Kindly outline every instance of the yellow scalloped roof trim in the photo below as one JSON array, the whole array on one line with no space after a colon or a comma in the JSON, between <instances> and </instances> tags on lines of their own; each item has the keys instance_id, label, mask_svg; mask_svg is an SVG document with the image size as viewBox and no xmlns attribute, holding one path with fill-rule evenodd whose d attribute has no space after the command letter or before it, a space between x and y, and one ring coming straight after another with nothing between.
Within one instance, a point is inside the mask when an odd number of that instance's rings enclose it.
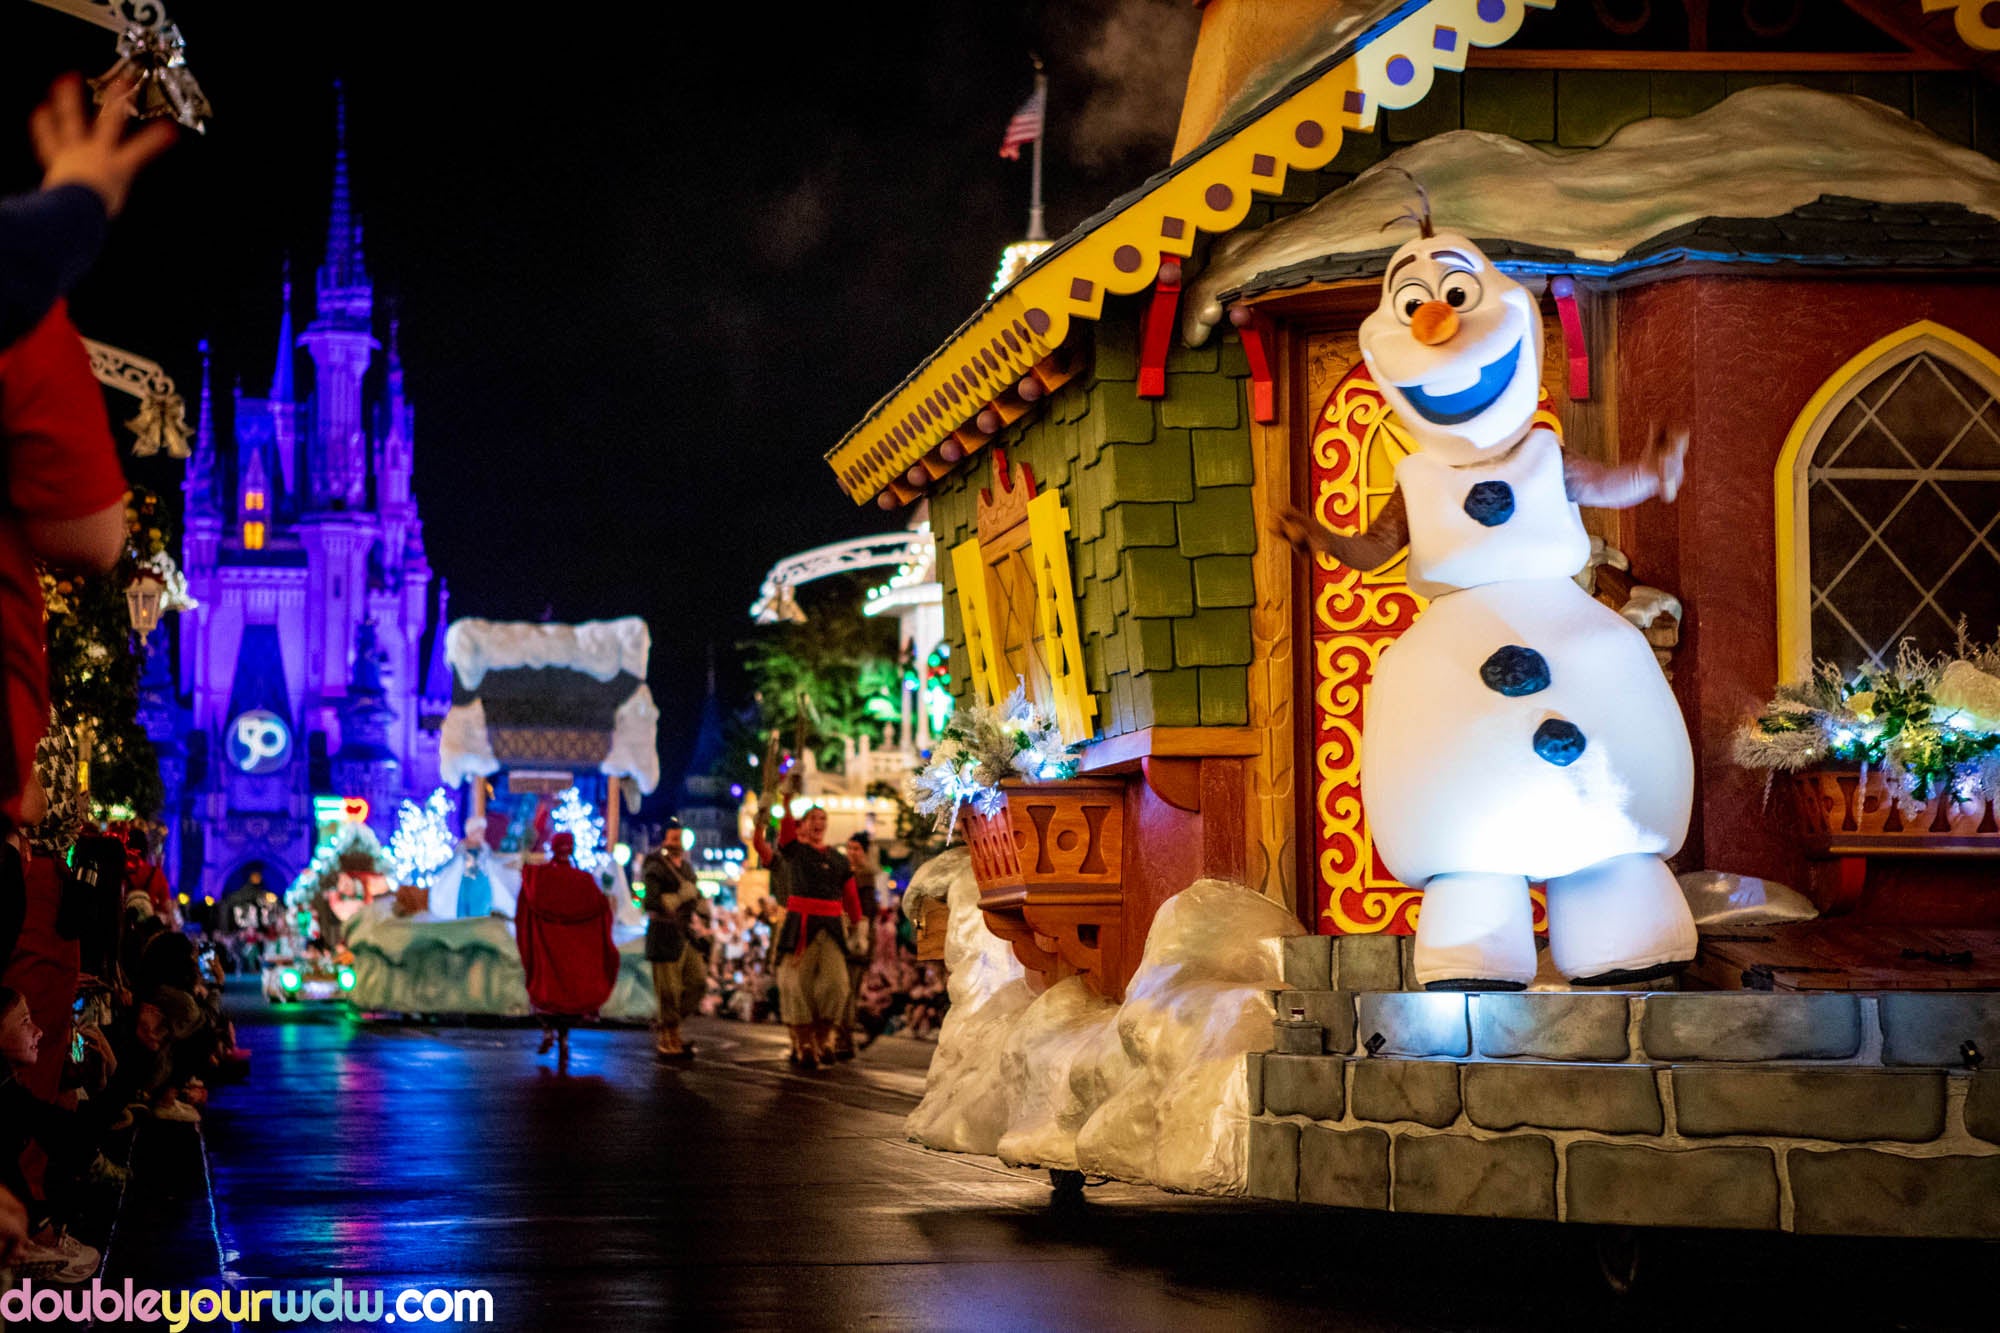
<instances>
[{"instance_id":1,"label":"yellow scalloped roof trim","mask_svg":"<svg viewBox=\"0 0 2000 1333\"><path fill-rule=\"evenodd\" d=\"M1225 233L1241 225L1255 196L1281 193L1288 171L1323 169L1336 155L1347 130L1372 130L1380 110L1412 107L1430 92L1436 70L1463 71L1469 48L1498 46L1516 35L1528 8L1552 8L1556 0L1429 0L1306 86L1274 102L1222 142L1190 159L1127 207L1041 261L986 306L825 456L845 492L858 504L889 490L905 503L919 494L904 474L1065 341L1073 319L1097 320L1107 295L1136 293L1152 285L1164 258L1191 255L1198 232Z\"/></svg>"}]
</instances>

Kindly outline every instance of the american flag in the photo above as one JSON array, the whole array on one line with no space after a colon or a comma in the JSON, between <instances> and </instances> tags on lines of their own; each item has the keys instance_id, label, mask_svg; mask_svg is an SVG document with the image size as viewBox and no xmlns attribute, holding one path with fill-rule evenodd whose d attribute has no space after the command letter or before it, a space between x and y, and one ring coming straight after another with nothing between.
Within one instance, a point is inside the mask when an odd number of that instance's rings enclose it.
<instances>
[{"instance_id":1,"label":"american flag","mask_svg":"<svg viewBox=\"0 0 2000 1333\"><path fill-rule=\"evenodd\" d=\"M1018 161L1021 146L1038 140L1043 133L1046 104L1046 84L1038 80L1035 90L1014 114L1007 125L999 151L999 157Z\"/></svg>"}]
</instances>

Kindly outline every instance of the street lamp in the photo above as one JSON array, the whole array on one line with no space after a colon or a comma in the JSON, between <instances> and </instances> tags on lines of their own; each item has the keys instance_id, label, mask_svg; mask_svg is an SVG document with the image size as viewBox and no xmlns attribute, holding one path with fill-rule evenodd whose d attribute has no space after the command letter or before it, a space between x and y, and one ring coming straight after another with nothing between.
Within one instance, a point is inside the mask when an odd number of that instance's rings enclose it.
<instances>
[{"instance_id":1,"label":"street lamp","mask_svg":"<svg viewBox=\"0 0 2000 1333\"><path fill-rule=\"evenodd\" d=\"M143 641L159 623L166 584L162 579L150 571L142 571L128 586L126 592L130 622L133 629Z\"/></svg>"}]
</instances>

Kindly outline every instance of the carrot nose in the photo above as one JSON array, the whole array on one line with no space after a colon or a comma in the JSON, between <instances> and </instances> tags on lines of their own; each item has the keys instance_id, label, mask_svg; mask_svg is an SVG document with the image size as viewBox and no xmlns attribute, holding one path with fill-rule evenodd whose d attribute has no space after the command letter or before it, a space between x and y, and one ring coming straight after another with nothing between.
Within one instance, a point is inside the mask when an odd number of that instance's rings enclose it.
<instances>
[{"instance_id":1,"label":"carrot nose","mask_svg":"<svg viewBox=\"0 0 2000 1333\"><path fill-rule=\"evenodd\" d=\"M1411 318L1410 330L1419 342L1433 346L1448 342L1459 330L1460 320L1456 310L1444 301L1434 300L1422 303Z\"/></svg>"}]
</instances>

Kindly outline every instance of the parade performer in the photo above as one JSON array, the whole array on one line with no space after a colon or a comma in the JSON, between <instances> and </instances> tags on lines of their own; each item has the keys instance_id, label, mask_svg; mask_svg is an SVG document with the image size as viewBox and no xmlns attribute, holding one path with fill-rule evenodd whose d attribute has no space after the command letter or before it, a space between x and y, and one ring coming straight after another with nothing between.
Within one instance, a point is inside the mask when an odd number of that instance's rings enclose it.
<instances>
[{"instance_id":1,"label":"parade performer","mask_svg":"<svg viewBox=\"0 0 2000 1333\"><path fill-rule=\"evenodd\" d=\"M1657 976L1687 964L1697 948L1696 928L1665 858L1680 849L1691 815L1692 754L1680 710L1643 634L1575 584L1590 551L1578 505L1627 508L1657 496L1672 501L1682 478L1686 436L1652 446L1638 465L1606 466L1564 451L1554 432L1533 425L1541 381L1542 323L1536 298L1499 270L1464 236L1434 233L1426 209L1421 236L1391 257L1379 307L1361 324L1360 347L1371 374L1418 448L1398 463L1395 491L1365 533L1337 535L1297 510L1277 518L1282 536L1358 570L1377 570L1408 544L1408 585L1431 602L1379 661L1369 693L1361 759L1363 804L1376 851L1399 880L1425 888L1414 945L1417 979L1431 989L1521 989L1537 972L1529 881L1546 882L1551 955L1558 970L1580 984L1613 984Z\"/></svg>"},{"instance_id":2,"label":"parade performer","mask_svg":"<svg viewBox=\"0 0 2000 1333\"><path fill-rule=\"evenodd\" d=\"M767 843L761 818L756 831L756 850L772 870L772 897L785 907L786 915L775 944L781 1015L793 1038L793 1063L812 1070L834 1060L832 1034L846 1007L848 983L844 922L861 919L857 889L846 853L826 845L828 814L817 806L796 820L786 805L775 850Z\"/></svg>"},{"instance_id":3,"label":"parade performer","mask_svg":"<svg viewBox=\"0 0 2000 1333\"><path fill-rule=\"evenodd\" d=\"M481 917L491 915L494 909L492 880L488 868L492 857L485 840L487 821L483 816L475 816L466 822L463 852L454 908L457 918Z\"/></svg>"},{"instance_id":4,"label":"parade performer","mask_svg":"<svg viewBox=\"0 0 2000 1333\"><path fill-rule=\"evenodd\" d=\"M871 836L864 830L849 836L844 848L853 879L860 911L859 920L849 923L844 940L847 957L848 994L835 1035L833 1055L838 1060L854 1059L859 1028L859 999L862 982L870 966L874 941L873 935L878 906L877 885L880 873Z\"/></svg>"},{"instance_id":5,"label":"parade performer","mask_svg":"<svg viewBox=\"0 0 2000 1333\"><path fill-rule=\"evenodd\" d=\"M611 994L619 971L619 956L612 938L613 905L592 876L573 865L574 837L564 831L553 836L549 862L526 868L517 907L516 940L526 974L528 995L545 1032L538 1055L560 1046L559 1063L566 1065L569 1058L569 1029L574 1018L595 1016Z\"/></svg>"},{"instance_id":6,"label":"parade performer","mask_svg":"<svg viewBox=\"0 0 2000 1333\"><path fill-rule=\"evenodd\" d=\"M663 844L647 855L641 869L647 918L646 955L651 965L658 1012L656 1027L656 1054L667 1060L690 1060L696 1049L683 1041L680 1030L684 1017L697 1011L708 984L707 953L713 934L713 912L687 859L680 821L670 820Z\"/></svg>"}]
</instances>

